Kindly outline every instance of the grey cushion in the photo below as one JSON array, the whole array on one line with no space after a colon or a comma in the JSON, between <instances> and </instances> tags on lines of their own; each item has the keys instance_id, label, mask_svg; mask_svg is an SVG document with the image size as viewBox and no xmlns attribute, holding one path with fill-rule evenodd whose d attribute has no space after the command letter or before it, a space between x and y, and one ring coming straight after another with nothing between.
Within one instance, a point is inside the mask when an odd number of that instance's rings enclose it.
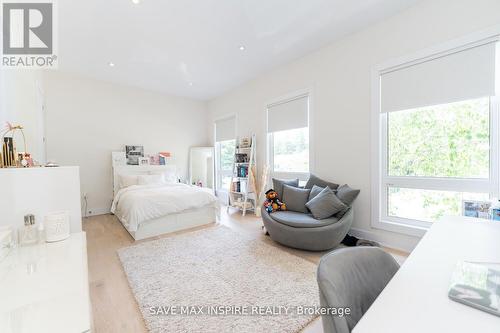
<instances>
[{"instance_id":1,"label":"grey cushion","mask_svg":"<svg viewBox=\"0 0 500 333\"><path fill-rule=\"evenodd\" d=\"M361 191L359 190L354 189L350 188L347 184L340 186L337 190L336 194L338 198L348 206L350 207ZM346 213L347 209L344 209L335 214L336 217L340 219Z\"/></svg>"},{"instance_id":2,"label":"grey cushion","mask_svg":"<svg viewBox=\"0 0 500 333\"><path fill-rule=\"evenodd\" d=\"M334 250L321 258L317 272L317 280L319 288L321 306L329 308L348 307L351 311L350 315L343 316L323 315L322 319L324 332L341 333L349 333L372 304L400 267L391 255L376 247L353 247Z\"/></svg>"},{"instance_id":3,"label":"grey cushion","mask_svg":"<svg viewBox=\"0 0 500 333\"><path fill-rule=\"evenodd\" d=\"M320 187L316 185L312 185L314 186L312 187L309 195L309 200L313 199L316 196L324 189L324 187Z\"/></svg>"},{"instance_id":4,"label":"grey cushion","mask_svg":"<svg viewBox=\"0 0 500 333\"><path fill-rule=\"evenodd\" d=\"M360 190L350 188L347 184L346 184L339 187L338 188L336 194L339 199L344 203L349 206L351 206L355 199L356 199L360 192Z\"/></svg>"},{"instance_id":5,"label":"grey cushion","mask_svg":"<svg viewBox=\"0 0 500 333\"><path fill-rule=\"evenodd\" d=\"M286 205L287 210L298 212L307 213L309 212L305 205L308 200L311 189L305 189L284 184L283 187L283 195L282 200Z\"/></svg>"},{"instance_id":6,"label":"grey cushion","mask_svg":"<svg viewBox=\"0 0 500 333\"><path fill-rule=\"evenodd\" d=\"M325 187L319 194L312 199L306 203L306 207L310 210L313 216L317 219L324 219L329 217L341 211L348 209L348 206L343 203L335 194L329 187Z\"/></svg>"},{"instance_id":7,"label":"grey cushion","mask_svg":"<svg viewBox=\"0 0 500 333\"><path fill-rule=\"evenodd\" d=\"M338 220L335 216L328 219L318 220L314 218L311 214L306 214L290 211L278 211L270 214L271 218L276 221L283 224L293 227L300 228L310 228L321 227L329 225L337 222Z\"/></svg>"},{"instance_id":8,"label":"grey cushion","mask_svg":"<svg viewBox=\"0 0 500 333\"><path fill-rule=\"evenodd\" d=\"M323 188L328 186L329 187L333 190L337 189L339 185L335 183L329 182L322 179L321 179L313 174L310 174L310 176L305 186L305 188L307 188L312 189L313 185L316 185Z\"/></svg>"},{"instance_id":9,"label":"grey cushion","mask_svg":"<svg viewBox=\"0 0 500 333\"><path fill-rule=\"evenodd\" d=\"M273 188L277 193L280 200L282 200L283 196L283 186L284 184L296 187L298 187L299 179L293 179L289 180L277 179L273 178L272 180L273 184Z\"/></svg>"}]
</instances>

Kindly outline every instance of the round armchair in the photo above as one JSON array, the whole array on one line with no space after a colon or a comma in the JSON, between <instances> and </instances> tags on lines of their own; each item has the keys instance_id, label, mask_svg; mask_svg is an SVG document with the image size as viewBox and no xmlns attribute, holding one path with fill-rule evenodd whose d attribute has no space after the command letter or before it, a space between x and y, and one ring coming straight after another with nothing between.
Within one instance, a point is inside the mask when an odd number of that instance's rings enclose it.
<instances>
[{"instance_id":1,"label":"round armchair","mask_svg":"<svg viewBox=\"0 0 500 333\"><path fill-rule=\"evenodd\" d=\"M290 211L281 211L269 213L262 207L262 217L264 225L270 236L273 240L283 245L294 248L312 251L322 251L331 249L339 245L349 231L353 221L353 212L351 207L340 219L333 216L327 219L317 220L311 216L313 215Z\"/></svg>"}]
</instances>

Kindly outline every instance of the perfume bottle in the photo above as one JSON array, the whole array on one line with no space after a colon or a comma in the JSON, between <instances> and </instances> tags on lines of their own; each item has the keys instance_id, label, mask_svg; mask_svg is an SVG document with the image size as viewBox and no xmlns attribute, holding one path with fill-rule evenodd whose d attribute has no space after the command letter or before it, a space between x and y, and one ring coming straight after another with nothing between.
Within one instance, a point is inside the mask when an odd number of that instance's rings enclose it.
<instances>
[{"instance_id":1,"label":"perfume bottle","mask_svg":"<svg viewBox=\"0 0 500 333\"><path fill-rule=\"evenodd\" d=\"M29 214L24 216L24 226L20 231L19 238L19 242L21 246L36 244L38 241L38 232L35 226L35 216L31 214Z\"/></svg>"}]
</instances>

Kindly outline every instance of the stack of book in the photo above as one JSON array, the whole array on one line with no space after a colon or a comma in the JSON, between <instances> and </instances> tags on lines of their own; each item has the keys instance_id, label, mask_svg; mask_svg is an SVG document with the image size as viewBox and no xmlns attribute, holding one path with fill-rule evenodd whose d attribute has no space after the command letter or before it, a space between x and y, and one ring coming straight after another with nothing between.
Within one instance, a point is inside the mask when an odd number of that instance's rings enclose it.
<instances>
[{"instance_id":1,"label":"stack of book","mask_svg":"<svg viewBox=\"0 0 500 333\"><path fill-rule=\"evenodd\" d=\"M237 181L232 182L231 187L231 191L234 192L246 192L247 182L246 180L239 180Z\"/></svg>"},{"instance_id":2,"label":"stack of book","mask_svg":"<svg viewBox=\"0 0 500 333\"><path fill-rule=\"evenodd\" d=\"M243 177L243 178L248 176L248 166L240 165L238 166L237 167L237 176L239 177Z\"/></svg>"}]
</instances>

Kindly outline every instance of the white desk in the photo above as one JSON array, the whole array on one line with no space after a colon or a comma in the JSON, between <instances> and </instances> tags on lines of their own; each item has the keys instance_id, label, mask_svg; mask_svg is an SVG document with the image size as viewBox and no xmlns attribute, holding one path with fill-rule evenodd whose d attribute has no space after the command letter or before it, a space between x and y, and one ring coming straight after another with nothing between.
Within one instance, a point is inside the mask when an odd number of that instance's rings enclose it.
<instances>
[{"instance_id":1,"label":"white desk","mask_svg":"<svg viewBox=\"0 0 500 333\"><path fill-rule=\"evenodd\" d=\"M60 242L16 248L0 263L0 332L5 333L70 333L90 332L91 326L91 313L88 284L86 241L85 233L81 232L73 234L67 239Z\"/></svg>"},{"instance_id":2,"label":"white desk","mask_svg":"<svg viewBox=\"0 0 500 333\"><path fill-rule=\"evenodd\" d=\"M463 261L496 262L500 263L500 222L494 222L469 218L451 217L442 220L433 225L390 282L355 327L352 333L395 332L415 333L448 332L458 333L463 332L500 333L500 317L495 316L450 300L447 296L453 271L457 262Z\"/></svg>"}]
</instances>

